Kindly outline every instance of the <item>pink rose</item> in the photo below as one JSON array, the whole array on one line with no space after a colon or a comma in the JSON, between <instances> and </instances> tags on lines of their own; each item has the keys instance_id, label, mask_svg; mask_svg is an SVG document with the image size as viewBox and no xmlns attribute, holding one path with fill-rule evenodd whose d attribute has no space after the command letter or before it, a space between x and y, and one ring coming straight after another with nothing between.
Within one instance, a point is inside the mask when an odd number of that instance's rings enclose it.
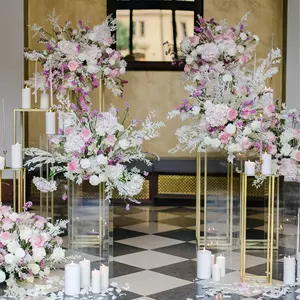
<instances>
[{"instance_id":1,"label":"pink rose","mask_svg":"<svg viewBox=\"0 0 300 300\"><path fill-rule=\"evenodd\" d=\"M69 171L73 172L77 170L78 168L78 163L75 161L71 161L68 165L68 167Z\"/></svg>"},{"instance_id":2,"label":"pink rose","mask_svg":"<svg viewBox=\"0 0 300 300\"><path fill-rule=\"evenodd\" d=\"M11 236L12 235L8 232L2 232L0 238L1 236L1 239L5 240L9 240Z\"/></svg>"},{"instance_id":3,"label":"pink rose","mask_svg":"<svg viewBox=\"0 0 300 300\"><path fill-rule=\"evenodd\" d=\"M238 114L237 110L230 108L228 108L227 113L227 118L229 121L233 121L235 118L236 120L236 118Z\"/></svg>"},{"instance_id":4,"label":"pink rose","mask_svg":"<svg viewBox=\"0 0 300 300\"><path fill-rule=\"evenodd\" d=\"M118 76L119 74L119 70L118 69L114 69L110 71L110 76L114 78Z\"/></svg>"},{"instance_id":5,"label":"pink rose","mask_svg":"<svg viewBox=\"0 0 300 300\"><path fill-rule=\"evenodd\" d=\"M277 151L277 147L276 146L272 144L268 144L267 149L268 153L274 155L275 155Z\"/></svg>"},{"instance_id":6,"label":"pink rose","mask_svg":"<svg viewBox=\"0 0 300 300\"><path fill-rule=\"evenodd\" d=\"M189 73L191 70L191 66L190 66L186 64L184 67L184 71L185 73Z\"/></svg>"},{"instance_id":7,"label":"pink rose","mask_svg":"<svg viewBox=\"0 0 300 300\"><path fill-rule=\"evenodd\" d=\"M275 108L274 104L269 104L268 106L264 107L264 114L269 117L271 117L275 110Z\"/></svg>"},{"instance_id":8,"label":"pink rose","mask_svg":"<svg viewBox=\"0 0 300 300\"><path fill-rule=\"evenodd\" d=\"M0 206L0 214L1 212L4 216L5 215L9 213L9 207L7 206Z\"/></svg>"},{"instance_id":9,"label":"pink rose","mask_svg":"<svg viewBox=\"0 0 300 300\"><path fill-rule=\"evenodd\" d=\"M300 159L300 151L298 151L294 154L295 160L297 160L299 163Z\"/></svg>"},{"instance_id":10,"label":"pink rose","mask_svg":"<svg viewBox=\"0 0 300 300\"><path fill-rule=\"evenodd\" d=\"M78 61L72 60L68 63L68 67L71 72L77 71L75 70L78 68L79 64L76 62Z\"/></svg>"},{"instance_id":11,"label":"pink rose","mask_svg":"<svg viewBox=\"0 0 300 300\"><path fill-rule=\"evenodd\" d=\"M222 144L227 144L229 141L231 137L231 135L227 133L223 132L219 134L219 138Z\"/></svg>"},{"instance_id":12,"label":"pink rose","mask_svg":"<svg viewBox=\"0 0 300 300\"><path fill-rule=\"evenodd\" d=\"M85 142L89 140L91 136L91 133L89 129L88 128L84 128L81 133L83 137Z\"/></svg>"},{"instance_id":13,"label":"pink rose","mask_svg":"<svg viewBox=\"0 0 300 300\"><path fill-rule=\"evenodd\" d=\"M1 220L3 225L2 224L2 229L7 230L12 229L14 224L13 223L11 219L6 217Z\"/></svg>"},{"instance_id":14,"label":"pink rose","mask_svg":"<svg viewBox=\"0 0 300 300\"><path fill-rule=\"evenodd\" d=\"M272 132L268 131L266 135L268 142L272 143L275 142L276 138L275 134Z\"/></svg>"},{"instance_id":15,"label":"pink rose","mask_svg":"<svg viewBox=\"0 0 300 300\"><path fill-rule=\"evenodd\" d=\"M240 62L241 63L247 63L249 61L250 57L250 56L246 54L246 55L241 56L239 60Z\"/></svg>"},{"instance_id":16,"label":"pink rose","mask_svg":"<svg viewBox=\"0 0 300 300\"><path fill-rule=\"evenodd\" d=\"M108 135L104 141L107 145L113 146L116 142L117 141L116 137L112 135Z\"/></svg>"},{"instance_id":17,"label":"pink rose","mask_svg":"<svg viewBox=\"0 0 300 300\"><path fill-rule=\"evenodd\" d=\"M109 46L113 43L113 39L110 37L105 38L103 40L103 44L107 46Z\"/></svg>"},{"instance_id":18,"label":"pink rose","mask_svg":"<svg viewBox=\"0 0 300 300\"><path fill-rule=\"evenodd\" d=\"M247 137L245 138L243 138L241 144L243 149L247 150L248 149L251 147L251 143Z\"/></svg>"},{"instance_id":19,"label":"pink rose","mask_svg":"<svg viewBox=\"0 0 300 300\"><path fill-rule=\"evenodd\" d=\"M45 242L45 238L43 236L39 235L40 236L35 236L30 239L30 242L33 248L42 248L44 246Z\"/></svg>"}]
</instances>

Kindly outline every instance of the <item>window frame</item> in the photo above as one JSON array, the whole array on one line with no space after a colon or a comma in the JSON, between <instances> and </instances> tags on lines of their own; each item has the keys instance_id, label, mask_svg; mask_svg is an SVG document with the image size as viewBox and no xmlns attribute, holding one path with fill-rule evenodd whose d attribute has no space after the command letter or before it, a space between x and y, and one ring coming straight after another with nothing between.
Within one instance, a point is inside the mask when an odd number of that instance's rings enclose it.
<instances>
[{"instance_id":1,"label":"window frame","mask_svg":"<svg viewBox=\"0 0 300 300\"><path fill-rule=\"evenodd\" d=\"M203 4L204 0L185 1L183 0L167 0L169 1L161 0L127 0L123 1L115 0L107 0L107 15L111 15L115 19L117 10L130 10L130 29L129 44L130 54L133 50L133 10L145 10L149 9L154 10L172 10L173 39L174 49L177 53L177 44L176 11L194 11L194 25L196 25L197 15L203 16L204 6ZM139 71L145 70L162 71L176 71L183 70L183 65L175 65L171 62L155 61L128 61L127 70L132 71L130 70Z\"/></svg>"}]
</instances>

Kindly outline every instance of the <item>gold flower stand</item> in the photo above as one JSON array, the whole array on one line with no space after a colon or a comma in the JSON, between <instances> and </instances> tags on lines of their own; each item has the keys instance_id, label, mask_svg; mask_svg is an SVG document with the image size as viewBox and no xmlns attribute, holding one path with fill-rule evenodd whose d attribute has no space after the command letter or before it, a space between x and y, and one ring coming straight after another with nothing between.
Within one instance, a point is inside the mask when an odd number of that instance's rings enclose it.
<instances>
[{"instance_id":1,"label":"gold flower stand","mask_svg":"<svg viewBox=\"0 0 300 300\"><path fill-rule=\"evenodd\" d=\"M246 275L246 250L248 249L247 245L246 232L247 228L246 224L247 218L247 200L248 196L247 192L248 182L248 178L251 177L243 173L242 175L241 206L241 238L240 245L241 249L240 256L240 274L242 282L245 282L249 279L264 279L270 284L272 284L273 259L274 239L274 212L275 190L275 184L278 177L277 175L273 175L267 176L267 184L268 188L267 192L268 202L268 208L267 213L268 217L267 226L267 241L266 245L267 249L267 262L266 275L258 276L250 276Z\"/></svg>"}]
</instances>

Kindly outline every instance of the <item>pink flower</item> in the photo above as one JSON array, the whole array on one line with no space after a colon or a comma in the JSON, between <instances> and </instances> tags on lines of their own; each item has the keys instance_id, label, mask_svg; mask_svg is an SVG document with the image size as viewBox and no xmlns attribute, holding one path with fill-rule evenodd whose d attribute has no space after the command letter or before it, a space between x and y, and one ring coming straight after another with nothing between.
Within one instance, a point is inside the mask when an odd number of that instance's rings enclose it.
<instances>
[{"instance_id":1,"label":"pink flower","mask_svg":"<svg viewBox=\"0 0 300 300\"><path fill-rule=\"evenodd\" d=\"M246 54L246 55L241 56L239 60L241 63L247 63L249 61L250 57L250 56Z\"/></svg>"},{"instance_id":2,"label":"pink flower","mask_svg":"<svg viewBox=\"0 0 300 300\"><path fill-rule=\"evenodd\" d=\"M89 129L88 128L84 128L81 133L83 137L85 142L89 140L91 136L91 133Z\"/></svg>"},{"instance_id":3,"label":"pink flower","mask_svg":"<svg viewBox=\"0 0 300 300\"><path fill-rule=\"evenodd\" d=\"M13 223L11 219L6 217L7 218L4 218L1 220L3 225L2 224L2 228L5 230L8 230L12 228L14 224Z\"/></svg>"},{"instance_id":4,"label":"pink flower","mask_svg":"<svg viewBox=\"0 0 300 300\"><path fill-rule=\"evenodd\" d=\"M61 237L57 236L53 239L57 242L57 243L60 247L63 243L63 239Z\"/></svg>"},{"instance_id":5,"label":"pink flower","mask_svg":"<svg viewBox=\"0 0 300 300\"><path fill-rule=\"evenodd\" d=\"M300 151L298 151L294 154L295 160L297 160L299 163L300 159Z\"/></svg>"},{"instance_id":6,"label":"pink flower","mask_svg":"<svg viewBox=\"0 0 300 300\"><path fill-rule=\"evenodd\" d=\"M45 238L43 236L39 235L40 236L35 236L30 239L30 244L31 242L32 247L37 248L42 248L44 246L45 242Z\"/></svg>"},{"instance_id":7,"label":"pink flower","mask_svg":"<svg viewBox=\"0 0 300 300\"><path fill-rule=\"evenodd\" d=\"M0 214L1 212L4 216L5 215L9 213L9 207L7 206L0 206Z\"/></svg>"},{"instance_id":8,"label":"pink flower","mask_svg":"<svg viewBox=\"0 0 300 300\"><path fill-rule=\"evenodd\" d=\"M268 106L264 107L264 114L269 117L271 117L275 110L275 108L274 104L269 104Z\"/></svg>"},{"instance_id":9,"label":"pink flower","mask_svg":"<svg viewBox=\"0 0 300 300\"><path fill-rule=\"evenodd\" d=\"M12 235L8 232L2 232L0 238L1 236L1 239L5 240L9 240L11 236Z\"/></svg>"},{"instance_id":10,"label":"pink flower","mask_svg":"<svg viewBox=\"0 0 300 300\"><path fill-rule=\"evenodd\" d=\"M71 72L77 71L75 70L77 69L79 65L75 60L71 60L68 64L68 67Z\"/></svg>"},{"instance_id":11,"label":"pink flower","mask_svg":"<svg viewBox=\"0 0 300 300\"><path fill-rule=\"evenodd\" d=\"M71 134L73 130L71 127L68 127L66 130L66 134Z\"/></svg>"},{"instance_id":12,"label":"pink flower","mask_svg":"<svg viewBox=\"0 0 300 300\"><path fill-rule=\"evenodd\" d=\"M112 71L111 69L110 76L114 78L118 76L119 74L119 70L117 69L113 69Z\"/></svg>"},{"instance_id":13,"label":"pink flower","mask_svg":"<svg viewBox=\"0 0 300 300\"><path fill-rule=\"evenodd\" d=\"M228 108L227 113L227 118L229 121L233 121L235 118L236 120L236 118L238 114L237 110L230 108Z\"/></svg>"},{"instance_id":14,"label":"pink flower","mask_svg":"<svg viewBox=\"0 0 300 300\"><path fill-rule=\"evenodd\" d=\"M113 39L110 37L105 38L103 40L103 44L107 46L109 46L113 43Z\"/></svg>"},{"instance_id":15,"label":"pink flower","mask_svg":"<svg viewBox=\"0 0 300 300\"><path fill-rule=\"evenodd\" d=\"M243 138L241 144L243 149L247 150L248 149L251 147L251 143L247 137L245 138Z\"/></svg>"},{"instance_id":16,"label":"pink flower","mask_svg":"<svg viewBox=\"0 0 300 300\"><path fill-rule=\"evenodd\" d=\"M184 71L185 73L189 73L191 70L191 66L190 66L186 64L184 67Z\"/></svg>"},{"instance_id":17,"label":"pink flower","mask_svg":"<svg viewBox=\"0 0 300 300\"><path fill-rule=\"evenodd\" d=\"M107 145L113 146L116 142L117 141L116 137L112 135L108 135L104 141Z\"/></svg>"},{"instance_id":18,"label":"pink flower","mask_svg":"<svg viewBox=\"0 0 300 300\"><path fill-rule=\"evenodd\" d=\"M268 142L272 143L275 142L276 138L275 134L272 132L268 131L266 135Z\"/></svg>"},{"instance_id":19,"label":"pink flower","mask_svg":"<svg viewBox=\"0 0 300 300\"><path fill-rule=\"evenodd\" d=\"M78 168L78 163L75 161L71 161L68 165L68 167L69 171L73 172L77 170Z\"/></svg>"},{"instance_id":20,"label":"pink flower","mask_svg":"<svg viewBox=\"0 0 300 300\"><path fill-rule=\"evenodd\" d=\"M223 132L222 131L219 135L219 138L222 144L227 144L229 141L231 137L231 135L227 133Z\"/></svg>"}]
</instances>

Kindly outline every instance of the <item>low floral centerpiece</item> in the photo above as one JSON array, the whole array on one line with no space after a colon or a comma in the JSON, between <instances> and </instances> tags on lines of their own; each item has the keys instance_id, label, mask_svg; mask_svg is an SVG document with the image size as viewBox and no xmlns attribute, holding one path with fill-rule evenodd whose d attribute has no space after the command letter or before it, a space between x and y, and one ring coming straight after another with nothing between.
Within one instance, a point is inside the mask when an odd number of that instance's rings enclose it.
<instances>
[{"instance_id":1,"label":"low floral centerpiece","mask_svg":"<svg viewBox=\"0 0 300 300\"><path fill-rule=\"evenodd\" d=\"M65 231L68 221L58 221L54 224L50 223L47 219L29 212L27 209L33 204L27 201L24 208L24 211L20 213L13 212L11 207L0 204L0 223L1 227L0 232L0 282L6 281L7 285L12 288L17 282L22 281L33 283L36 278L47 278L55 265L64 261L65 257L65 251L62 247L63 239L59 236Z\"/></svg>"}]
</instances>

